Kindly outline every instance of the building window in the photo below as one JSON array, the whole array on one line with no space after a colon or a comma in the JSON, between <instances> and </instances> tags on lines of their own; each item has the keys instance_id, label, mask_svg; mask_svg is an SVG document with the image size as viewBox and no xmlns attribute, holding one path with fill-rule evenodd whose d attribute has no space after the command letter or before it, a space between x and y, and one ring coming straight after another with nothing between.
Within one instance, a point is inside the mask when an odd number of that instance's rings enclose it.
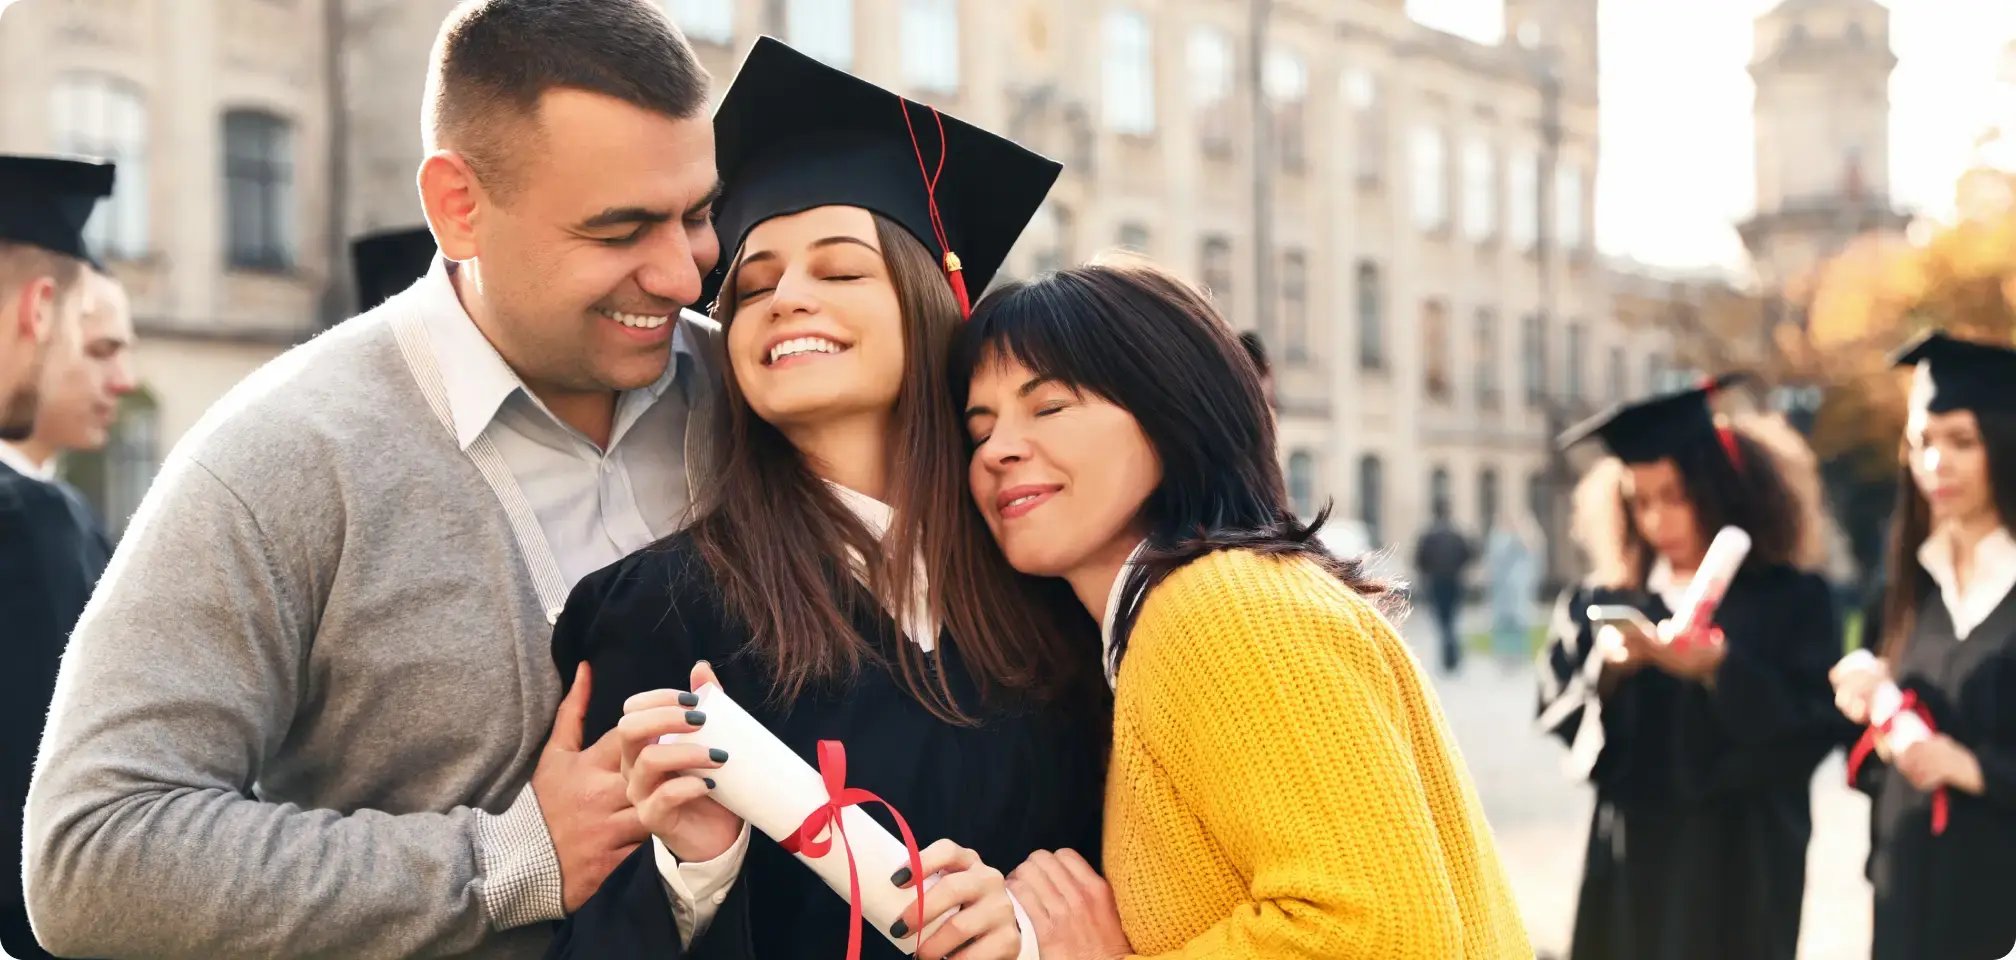
<instances>
[{"instance_id":1,"label":"building window","mask_svg":"<svg viewBox=\"0 0 2016 960\"><path fill-rule=\"evenodd\" d=\"M1532 150L1520 149L1510 155L1507 172L1508 239L1520 250L1533 250L1538 238L1539 181L1537 156Z\"/></svg>"},{"instance_id":2,"label":"building window","mask_svg":"<svg viewBox=\"0 0 2016 960\"><path fill-rule=\"evenodd\" d=\"M1306 257L1300 250L1290 250L1283 255L1281 282L1281 317L1286 358L1291 362L1307 362L1311 356L1311 344L1308 305L1308 283Z\"/></svg>"},{"instance_id":3,"label":"building window","mask_svg":"<svg viewBox=\"0 0 2016 960\"><path fill-rule=\"evenodd\" d=\"M1378 456L1369 454L1361 457L1358 466L1358 512L1360 521L1364 524L1369 541L1375 545L1385 542L1382 533L1383 503L1383 464Z\"/></svg>"},{"instance_id":4,"label":"building window","mask_svg":"<svg viewBox=\"0 0 2016 960\"><path fill-rule=\"evenodd\" d=\"M1151 254L1151 235L1147 226L1135 221L1128 221L1121 224L1117 233L1117 244L1124 249L1141 254Z\"/></svg>"},{"instance_id":5,"label":"building window","mask_svg":"<svg viewBox=\"0 0 2016 960\"><path fill-rule=\"evenodd\" d=\"M1454 521L1451 477L1446 467L1436 466L1432 471L1430 477L1430 492L1431 512L1438 517L1447 516Z\"/></svg>"},{"instance_id":6,"label":"building window","mask_svg":"<svg viewBox=\"0 0 2016 960\"><path fill-rule=\"evenodd\" d=\"M1422 125L1413 129L1409 151L1412 174L1412 204L1416 226L1424 232L1438 231L1447 228L1449 219L1447 140L1442 131L1434 126Z\"/></svg>"},{"instance_id":7,"label":"building window","mask_svg":"<svg viewBox=\"0 0 2016 960\"><path fill-rule=\"evenodd\" d=\"M1608 398L1611 403L1622 402L1628 395L1628 370L1625 350L1621 347L1612 347L1609 352L1608 375Z\"/></svg>"},{"instance_id":8,"label":"building window","mask_svg":"<svg viewBox=\"0 0 2016 960\"><path fill-rule=\"evenodd\" d=\"M1494 311L1487 307L1478 309L1474 337L1476 364L1475 382L1477 386L1479 408L1486 410L1497 410L1501 404L1497 319Z\"/></svg>"},{"instance_id":9,"label":"building window","mask_svg":"<svg viewBox=\"0 0 2016 960\"><path fill-rule=\"evenodd\" d=\"M1291 507L1299 518L1307 519L1314 516L1317 484L1315 456L1307 450L1296 450L1289 456L1287 481Z\"/></svg>"},{"instance_id":10,"label":"building window","mask_svg":"<svg viewBox=\"0 0 2016 960\"><path fill-rule=\"evenodd\" d=\"M1124 9L1108 11L1104 23L1104 57L1102 90L1106 126L1116 133L1146 136L1155 131L1154 77L1151 32L1147 18L1140 12Z\"/></svg>"},{"instance_id":11,"label":"building window","mask_svg":"<svg viewBox=\"0 0 2016 960\"><path fill-rule=\"evenodd\" d=\"M689 40L719 45L732 43L733 35L734 0L670 0L667 9L672 21Z\"/></svg>"},{"instance_id":12,"label":"building window","mask_svg":"<svg viewBox=\"0 0 2016 960\"><path fill-rule=\"evenodd\" d=\"M1536 312L1522 317L1521 345L1523 380L1528 407L1539 407L1546 398L1547 351L1546 334L1543 318Z\"/></svg>"},{"instance_id":13,"label":"building window","mask_svg":"<svg viewBox=\"0 0 2016 960\"><path fill-rule=\"evenodd\" d=\"M1478 480L1478 493L1479 521L1482 528L1486 530L1495 529L1499 512L1499 475L1495 468L1486 467L1480 473Z\"/></svg>"},{"instance_id":14,"label":"building window","mask_svg":"<svg viewBox=\"0 0 2016 960\"><path fill-rule=\"evenodd\" d=\"M1299 171L1306 165L1306 107L1308 88L1307 68L1300 57L1285 51L1272 51L1266 57L1263 84L1270 110L1275 149L1284 170Z\"/></svg>"},{"instance_id":15,"label":"building window","mask_svg":"<svg viewBox=\"0 0 2016 960\"><path fill-rule=\"evenodd\" d=\"M1586 248L1588 237L1585 218L1585 178L1581 167L1571 162L1562 164L1557 178L1555 213L1561 249L1571 252L1580 252Z\"/></svg>"},{"instance_id":16,"label":"building window","mask_svg":"<svg viewBox=\"0 0 2016 960\"><path fill-rule=\"evenodd\" d=\"M99 450L79 452L65 458L63 469L65 479L76 486L94 506L107 525L107 533L117 540L151 483L161 459L158 408L150 393L143 389L119 399L117 417L109 433L106 446Z\"/></svg>"},{"instance_id":17,"label":"building window","mask_svg":"<svg viewBox=\"0 0 2016 960\"><path fill-rule=\"evenodd\" d=\"M1221 313L1229 316L1233 310L1231 305L1233 264L1231 242L1223 236L1213 235L1204 238L1201 247L1199 277Z\"/></svg>"},{"instance_id":18,"label":"building window","mask_svg":"<svg viewBox=\"0 0 2016 960\"><path fill-rule=\"evenodd\" d=\"M1569 402L1579 404L1585 399L1585 383L1584 376L1585 360L1584 325L1579 321L1569 321L1565 328L1565 378L1564 391Z\"/></svg>"},{"instance_id":19,"label":"building window","mask_svg":"<svg viewBox=\"0 0 2016 960\"><path fill-rule=\"evenodd\" d=\"M234 268L285 269L294 265L293 231L294 227L291 130L287 120L259 111L232 111L224 119L228 262Z\"/></svg>"},{"instance_id":20,"label":"building window","mask_svg":"<svg viewBox=\"0 0 2016 960\"><path fill-rule=\"evenodd\" d=\"M1368 370L1378 370L1386 367L1386 350L1383 317L1383 293L1379 266L1368 260L1360 260L1356 269L1356 304L1359 360L1361 368Z\"/></svg>"},{"instance_id":21,"label":"building window","mask_svg":"<svg viewBox=\"0 0 2016 960\"><path fill-rule=\"evenodd\" d=\"M787 0L785 29L787 41L802 52L838 69L851 69L854 58L854 13L852 0Z\"/></svg>"},{"instance_id":22,"label":"building window","mask_svg":"<svg viewBox=\"0 0 2016 960\"><path fill-rule=\"evenodd\" d=\"M1213 27L1199 26L1190 35L1188 54L1192 101L1196 114L1201 143L1208 155L1229 156L1233 151L1237 122L1234 103L1235 81L1235 60L1232 45L1225 33Z\"/></svg>"},{"instance_id":23,"label":"building window","mask_svg":"<svg viewBox=\"0 0 2016 960\"><path fill-rule=\"evenodd\" d=\"M1484 242L1494 237L1498 229L1497 222L1498 204L1496 159L1489 144L1480 138L1473 138L1465 143L1463 158L1463 183L1464 235L1470 240Z\"/></svg>"},{"instance_id":24,"label":"building window","mask_svg":"<svg viewBox=\"0 0 2016 960\"><path fill-rule=\"evenodd\" d=\"M959 84L960 25L957 0L905 0L904 18L900 26L903 73L906 81L917 89L938 92L956 91Z\"/></svg>"},{"instance_id":25,"label":"building window","mask_svg":"<svg viewBox=\"0 0 2016 960\"><path fill-rule=\"evenodd\" d=\"M103 158L117 163L114 195L96 210L84 231L87 245L95 254L114 259L136 259L148 253L147 112L140 88L99 73L62 76L53 87L53 127L56 152Z\"/></svg>"},{"instance_id":26,"label":"building window","mask_svg":"<svg viewBox=\"0 0 2016 960\"><path fill-rule=\"evenodd\" d=\"M1553 517L1553 488L1545 473L1536 471L1527 478L1527 509L1543 531L1553 532L1554 528ZM1547 562L1548 552L1543 548L1541 558L1543 563Z\"/></svg>"},{"instance_id":27,"label":"building window","mask_svg":"<svg viewBox=\"0 0 2016 960\"><path fill-rule=\"evenodd\" d=\"M1866 45L1866 33L1860 21L1851 21L1846 28L1846 36L1851 46L1860 48Z\"/></svg>"},{"instance_id":28,"label":"building window","mask_svg":"<svg viewBox=\"0 0 2016 960\"><path fill-rule=\"evenodd\" d=\"M1371 73L1362 69L1346 69L1340 81L1344 99L1352 111L1354 122L1356 169L1359 182L1367 184L1377 183L1384 177L1386 148L1383 112L1378 82Z\"/></svg>"},{"instance_id":29,"label":"building window","mask_svg":"<svg viewBox=\"0 0 2016 960\"><path fill-rule=\"evenodd\" d=\"M1038 274L1053 272L1064 268L1069 261L1069 238L1071 218L1068 210L1052 200L1046 200L1039 208L1023 238L1033 252L1031 263L1032 272Z\"/></svg>"},{"instance_id":30,"label":"building window","mask_svg":"<svg viewBox=\"0 0 2016 960\"><path fill-rule=\"evenodd\" d=\"M1421 315L1422 322L1425 387L1428 398L1446 403L1451 398L1453 390L1448 312L1446 305L1441 299L1423 300Z\"/></svg>"}]
</instances>

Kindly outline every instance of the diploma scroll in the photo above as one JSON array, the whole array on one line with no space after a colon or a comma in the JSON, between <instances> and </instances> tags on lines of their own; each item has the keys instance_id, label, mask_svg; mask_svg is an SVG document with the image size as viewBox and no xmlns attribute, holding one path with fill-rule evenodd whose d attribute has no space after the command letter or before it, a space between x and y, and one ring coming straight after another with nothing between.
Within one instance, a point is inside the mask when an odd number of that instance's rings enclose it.
<instances>
[{"instance_id":1,"label":"diploma scroll","mask_svg":"<svg viewBox=\"0 0 2016 960\"><path fill-rule=\"evenodd\" d=\"M1659 639L1665 643L1684 642L1712 624L1714 615L1731 582L1740 570L1752 546L1751 537L1739 527L1725 526L1715 536L1672 617L1660 625Z\"/></svg>"},{"instance_id":2,"label":"diploma scroll","mask_svg":"<svg viewBox=\"0 0 2016 960\"><path fill-rule=\"evenodd\" d=\"M1914 693L1902 689L1887 678L1879 681L1871 695L1869 727L1849 752L1847 768L1849 786L1855 785L1862 765L1875 749L1879 739L1886 741L1892 757L1899 756L1913 746L1932 738L1936 732L1930 713L1924 705L1918 702ZM1935 837L1944 833L1949 818L1950 800L1947 789L1942 786L1932 791L1931 827ZM1843 658L1838 669L1849 672L1876 668L1876 658L1866 650L1857 650Z\"/></svg>"},{"instance_id":3,"label":"diploma scroll","mask_svg":"<svg viewBox=\"0 0 2016 960\"><path fill-rule=\"evenodd\" d=\"M707 720L699 731L662 737L660 743L686 742L727 751L730 759L707 775L716 782L710 796L767 836L795 850L797 834L809 815L830 801L823 776L732 699L715 683L695 691ZM903 953L914 954L920 942L950 917L950 913L922 931L900 939L889 934L897 919L914 918L918 901L917 885L898 889L889 879L910 861L906 845L859 807L849 806L839 812L845 839L834 833L831 847L820 857L794 854L843 898L849 897L849 846L857 873L862 917ZM926 890L939 878L934 875L923 880Z\"/></svg>"}]
</instances>

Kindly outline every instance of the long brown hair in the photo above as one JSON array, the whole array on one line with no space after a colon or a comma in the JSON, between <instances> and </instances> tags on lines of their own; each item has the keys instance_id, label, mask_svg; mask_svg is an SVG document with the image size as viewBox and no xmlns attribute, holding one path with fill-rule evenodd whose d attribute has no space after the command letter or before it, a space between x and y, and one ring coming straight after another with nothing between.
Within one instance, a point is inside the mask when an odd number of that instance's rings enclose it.
<instances>
[{"instance_id":1,"label":"long brown hair","mask_svg":"<svg viewBox=\"0 0 2016 960\"><path fill-rule=\"evenodd\" d=\"M1305 558L1389 612L1398 612L1398 597L1388 584L1367 574L1361 558L1334 556L1316 536L1329 510L1304 523L1291 509L1279 463L1273 416L1263 396L1258 370L1227 323L1203 293L1144 259L1127 257L1103 261L1008 285L986 296L961 334L953 355L954 388L962 409L975 371L998 358L1013 360L1037 374L1104 399L1126 410L1139 424L1162 464L1162 478L1142 507L1148 544L1124 588L1129 595L1142 595L1189 562L1219 550L1247 550L1271 556ZM1118 621L1108 667L1116 668L1125 651L1134 612Z\"/></svg>"},{"instance_id":2,"label":"long brown hair","mask_svg":"<svg viewBox=\"0 0 2016 960\"><path fill-rule=\"evenodd\" d=\"M1924 495L1918 489L1910 467L1909 436L1901 440L1897 503L1893 514L1888 561L1888 582L1884 594L1881 653L1894 664L1901 658L1915 629L1919 606L1934 584L1918 561L1918 552L1931 533L1931 509ZM1993 411L1974 411L1987 456L1988 477L1994 503L2005 526L2016 521L2016 414Z\"/></svg>"},{"instance_id":3,"label":"long brown hair","mask_svg":"<svg viewBox=\"0 0 2016 960\"><path fill-rule=\"evenodd\" d=\"M1689 447L1673 457L1704 541L1725 525L1736 525L1751 536L1753 545L1745 566L1787 565L1811 570L1825 562L1824 500L1816 459L1808 446L1789 425L1776 416L1748 415L1728 419L1743 465L1738 470L1719 443L1707 442ZM1571 534L1591 564L1591 582L1614 589L1641 590L1657 557L1633 520L1625 494L1626 466L1613 456L1593 466L1574 490Z\"/></svg>"},{"instance_id":4,"label":"long brown hair","mask_svg":"<svg viewBox=\"0 0 2016 960\"><path fill-rule=\"evenodd\" d=\"M753 646L770 668L775 702L789 702L812 684L845 678L878 657L850 620L859 599L848 559L850 548L864 559L869 599L893 611L912 609L914 562L928 571L928 608L950 636L984 700L1006 689L1044 699L1084 688L1097 646L1095 627L1069 594L1012 570L994 544L967 491L966 434L948 385L945 360L961 314L935 258L903 228L875 214L876 232L899 304L904 341L904 379L893 415L888 496L894 520L879 542L814 472L783 433L757 415L725 362L725 398L716 432L716 466L692 531L700 553L721 587L728 609L750 627ZM973 704L958 703L944 675L915 643L899 642L896 669L902 684L935 715L951 723L970 723ZM721 288L714 315L731 324L738 304L733 268Z\"/></svg>"}]
</instances>

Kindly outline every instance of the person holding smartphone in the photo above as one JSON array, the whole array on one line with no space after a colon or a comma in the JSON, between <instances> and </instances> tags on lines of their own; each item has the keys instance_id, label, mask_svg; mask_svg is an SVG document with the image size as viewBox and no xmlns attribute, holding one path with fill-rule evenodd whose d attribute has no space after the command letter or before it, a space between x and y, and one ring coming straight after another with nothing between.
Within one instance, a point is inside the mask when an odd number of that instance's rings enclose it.
<instances>
[{"instance_id":1,"label":"person holding smartphone","mask_svg":"<svg viewBox=\"0 0 2016 960\"><path fill-rule=\"evenodd\" d=\"M1574 531L1593 568L1587 581L1565 592L1552 619L1550 643L1540 659L1539 725L1571 746L1570 771L1594 784L1597 797L1571 950L1573 960L1792 960L1796 953L1810 824L1809 783L1816 765L1841 735L1826 674L1841 649L1827 583L1809 571L1822 557L1819 481L1813 455L1779 419L1716 420L1710 400L1735 379L1728 376L1700 387L1621 406L1567 432L1564 446L1597 438L1610 453L1585 475L1574 496ZM1685 612L1682 601L1717 532L1727 525L1746 531L1753 545L1715 612L1680 633L1656 626Z\"/></svg>"}]
</instances>

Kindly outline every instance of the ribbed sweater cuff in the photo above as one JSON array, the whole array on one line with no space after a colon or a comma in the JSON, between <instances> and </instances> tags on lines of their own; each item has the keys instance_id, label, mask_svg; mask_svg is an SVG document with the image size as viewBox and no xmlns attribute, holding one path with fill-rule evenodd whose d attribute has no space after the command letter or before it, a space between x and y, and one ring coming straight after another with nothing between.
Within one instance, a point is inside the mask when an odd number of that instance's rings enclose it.
<instances>
[{"instance_id":1,"label":"ribbed sweater cuff","mask_svg":"<svg viewBox=\"0 0 2016 960\"><path fill-rule=\"evenodd\" d=\"M536 797L529 783L500 816L478 812L475 827L475 842L482 902L491 926L500 931L541 922L561 920L564 916L563 886L560 864Z\"/></svg>"}]
</instances>

